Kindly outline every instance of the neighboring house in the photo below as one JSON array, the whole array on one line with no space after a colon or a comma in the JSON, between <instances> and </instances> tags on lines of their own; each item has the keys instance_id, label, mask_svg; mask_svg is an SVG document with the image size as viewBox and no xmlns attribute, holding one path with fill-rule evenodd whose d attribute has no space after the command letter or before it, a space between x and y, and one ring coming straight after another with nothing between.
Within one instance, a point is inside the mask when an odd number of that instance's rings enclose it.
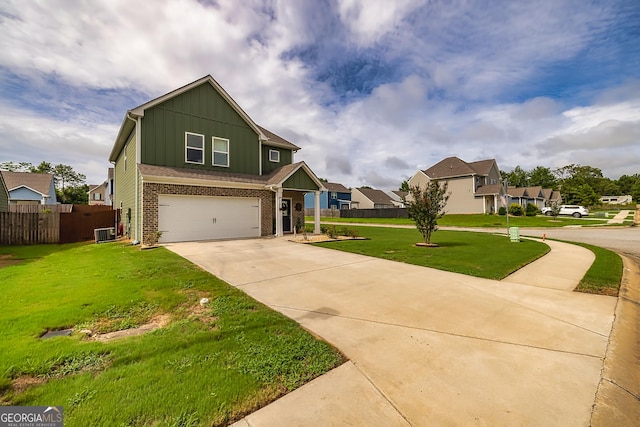
<instances>
[{"instance_id":1,"label":"neighboring house","mask_svg":"<svg viewBox=\"0 0 640 427\"><path fill-rule=\"evenodd\" d=\"M392 208L396 207L390 196L381 190L361 187L352 189L352 201L356 204L358 209Z\"/></svg>"},{"instance_id":2,"label":"neighboring house","mask_svg":"<svg viewBox=\"0 0 640 427\"><path fill-rule=\"evenodd\" d=\"M456 157L449 157L425 170L420 170L407 182L411 186L418 185L423 188L432 180L437 180L441 183L447 182L449 197L445 210L448 214L471 214L484 213L489 214L496 213L498 209L502 205L500 196L504 193L499 169L494 159L489 159L468 163Z\"/></svg>"},{"instance_id":3,"label":"neighboring house","mask_svg":"<svg viewBox=\"0 0 640 427\"><path fill-rule=\"evenodd\" d=\"M544 187L542 191L543 193L545 206L552 206L553 204L560 205L562 202L561 192L551 189L544 189Z\"/></svg>"},{"instance_id":4,"label":"neighboring house","mask_svg":"<svg viewBox=\"0 0 640 427\"><path fill-rule=\"evenodd\" d=\"M542 186L534 186L532 187L525 187L527 194L528 198L525 205L526 208L526 204L531 204L535 205L539 209L545 207L545 198L543 192Z\"/></svg>"},{"instance_id":5,"label":"neighboring house","mask_svg":"<svg viewBox=\"0 0 640 427\"><path fill-rule=\"evenodd\" d=\"M25 204L40 205L44 205L57 204L53 174L46 174L22 172L17 172L1 171L9 196L9 204L21 205Z\"/></svg>"},{"instance_id":6,"label":"neighboring house","mask_svg":"<svg viewBox=\"0 0 640 427\"><path fill-rule=\"evenodd\" d=\"M104 205L105 199L105 188L104 183L97 185L90 185L88 195L89 195L88 200L88 205Z\"/></svg>"},{"instance_id":7,"label":"neighboring house","mask_svg":"<svg viewBox=\"0 0 640 427\"><path fill-rule=\"evenodd\" d=\"M324 186L304 162L294 162L294 154L299 147L256 124L212 77L209 75L126 112L109 158L115 169L114 207L122 209L123 229L130 237L143 243L152 243L158 236L161 242L168 242L282 235L293 230L295 226L304 224L304 193L313 192L317 206ZM319 232L319 209L315 217L315 231Z\"/></svg>"},{"instance_id":8,"label":"neighboring house","mask_svg":"<svg viewBox=\"0 0 640 427\"><path fill-rule=\"evenodd\" d=\"M393 190L386 193L390 196L391 200L395 207L405 208L405 206L404 202L409 193L404 191L394 190Z\"/></svg>"},{"instance_id":9,"label":"neighboring house","mask_svg":"<svg viewBox=\"0 0 640 427\"><path fill-rule=\"evenodd\" d=\"M508 204L509 206L514 203L518 204L522 206L526 206L527 201L529 197L527 191L525 187L517 187L508 187Z\"/></svg>"},{"instance_id":10,"label":"neighboring house","mask_svg":"<svg viewBox=\"0 0 640 427\"><path fill-rule=\"evenodd\" d=\"M9 198L8 190L7 189L2 173L0 173L0 212L8 212Z\"/></svg>"},{"instance_id":11,"label":"neighboring house","mask_svg":"<svg viewBox=\"0 0 640 427\"><path fill-rule=\"evenodd\" d=\"M338 183L323 182L324 186L327 190L320 193L320 209L350 209L351 205L351 191L343 185ZM314 197L314 193L307 193L305 196L305 208L315 208Z\"/></svg>"},{"instance_id":12,"label":"neighboring house","mask_svg":"<svg viewBox=\"0 0 640 427\"><path fill-rule=\"evenodd\" d=\"M603 196L599 199L601 203L610 204L627 204L632 203L632 196L630 195L623 195L619 196Z\"/></svg>"},{"instance_id":13,"label":"neighboring house","mask_svg":"<svg viewBox=\"0 0 640 427\"><path fill-rule=\"evenodd\" d=\"M540 209L546 206L550 206L553 204L561 204L562 200L560 192L550 189L546 189L538 186L536 187L508 187L508 195L509 199L507 205L514 203L518 204L526 208L527 204L533 204Z\"/></svg>"},{"instance_id":14,"label":"neighboring house","mask_svg":"<svg viewBox=\"0 0 640 427\"><path fill-rule=\"evenodd\" d=\"M102 184L96 185L90 185L88 202L89 205L101 205L112 206L113 187L114 179L114 168L108 168L108 178Z\"/></svg>"}]
</instances>

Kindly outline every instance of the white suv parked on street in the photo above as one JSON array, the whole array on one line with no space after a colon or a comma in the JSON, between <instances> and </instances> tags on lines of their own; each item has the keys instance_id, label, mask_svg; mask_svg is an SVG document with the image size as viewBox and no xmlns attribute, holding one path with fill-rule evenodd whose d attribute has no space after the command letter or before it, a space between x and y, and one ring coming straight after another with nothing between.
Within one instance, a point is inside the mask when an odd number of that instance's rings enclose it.
<instances>
[{"instance_id":1,"label":"white suv parked on street","mask_svg":"<svg viewBox=\"0 0 640 427\"><path fill-rule=\"evenodd\" d=\"M559 215L570 215L576 218L580 218L584 216L588 216L589 212L587 208L583 206L573 205L560 205ZM552 215L552 207L545 207L541 209L542 213L548 216Z\"/></svg>"}]
</instances>

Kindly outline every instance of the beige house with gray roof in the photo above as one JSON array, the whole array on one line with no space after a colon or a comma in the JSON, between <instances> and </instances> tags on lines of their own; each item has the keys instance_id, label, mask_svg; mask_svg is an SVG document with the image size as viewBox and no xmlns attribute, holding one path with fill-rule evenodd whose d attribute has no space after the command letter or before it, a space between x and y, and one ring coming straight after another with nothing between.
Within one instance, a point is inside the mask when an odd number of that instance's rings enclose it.
<instances>
[{"instance_id":1,"label":"beige house with gray roof","mask_svg":"<svg viewBox=\"0 0 640 427\"><path fill-rule=\"evenodd\" d=\"M502 206L501 197L504 193L501 183L500 171L495 160L490 159L473 162L466 162L456 157L449 157L424 170L419 170L408 181L409 185L423 187L432 180L437 180L442 183L446 182L450 195L445 210L448 214L493 214Z\"/></svg>"}]
</instances>

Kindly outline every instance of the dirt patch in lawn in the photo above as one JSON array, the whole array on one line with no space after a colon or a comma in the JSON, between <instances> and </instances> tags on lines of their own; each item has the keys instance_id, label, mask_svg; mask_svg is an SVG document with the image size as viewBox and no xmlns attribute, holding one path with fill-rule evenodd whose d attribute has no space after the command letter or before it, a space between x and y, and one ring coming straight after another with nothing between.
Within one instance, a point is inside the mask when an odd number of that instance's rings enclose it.
<instances>
[{"instance_id":1,"label":"dirt patch in lawn","mask_svg":"<svg viewBox=\"0 0 640 427\"><path fill-rule=\"evenodd\" d=\"M169 314L161 314L155 316L148 322L136 328L132 328L101 334L90 335L93 340L105 342L120 338L141 335L163 327L169 324L171 317Z\"/></svg>"},{"instance_id":2,"label":"dirt patch in lawn","mask_svg":"<svg viewBox=\"0 0 640 427\"><path fill-rule=\"evenodd\" d=\"M28 388L32 386L43 384L47 382L47 378L43 377L36 377L24 375L17 378L12 381L12 388L15 394L19 394L23 392Z\"/></svg>"},{"instance_id":3,"label":"dirt patch in lawn","mask_svg":"<svg viewBox=\"0 0 640 427\"><path fill-rule=\"evenodd\" d=\"M89 330L82 330L81 333L85 333L93 340L104 342L126 337L137 336L165 327L170 324L173 317L181 318L196 319L205 324L215 327L215 323L218 318L212 315L209 305L207 293L193 290L187 290L180 292L186 295L187 301L178 307L175 311L174 316L168 313L156 314L147 322L137 327L104 333L95 333Z\"/></svg>"},{"instance_id":4,"label":"dirt patch in lawn","mask_svg":"<svg viewBox=\"0 0 640 427\"><path fill-rule=\"evenodd\" d=\"M0 268L6 267L19 264L25 261L22 259L16 258L11 255L7 254L4 254L0 255Z\"/></svg>"}]
</instances>

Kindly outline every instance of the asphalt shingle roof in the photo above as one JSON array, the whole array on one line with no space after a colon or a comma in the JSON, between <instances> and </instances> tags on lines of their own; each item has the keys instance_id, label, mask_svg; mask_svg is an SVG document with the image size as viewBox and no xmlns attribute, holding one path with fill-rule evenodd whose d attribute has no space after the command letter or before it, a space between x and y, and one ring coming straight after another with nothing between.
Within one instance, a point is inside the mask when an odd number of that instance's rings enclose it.
<instances>
[{"instance_id":1,"label":"asphalt shingle roof","mask_svg":"<svg viewBox=\"0 0 640 427\"><path fill-rule=\"evenodd\" d=\"M34 190L44 195L48 195L53 181L53 174L46 174L22 172L17 172L1 171L8 191L24 186Z\"/></svg>"},{"instance_id":2,"label":"asphalt shingle roof","mask_svg":"<svg viewBox=\"0 0 640 427\"><path fill-rule=\"evenodd\" d=\"M456 157L448 157L427 169L423 171L429 178L438 179L455 177L473 175L480 175L485 176L489 174L491 167L495 161L494 159L489 159L468 163Z\"/></svg>"},{"instance_id":3,"label":"asphalt shingle roof","mask_svg":"<svg viewBox=\"0 0 640 427\"><path fill-rule=\"evenodd\" d=\"M368 188L364 188L360 187L362 188L358 188L359 191L375 204L393 204L390 196L385 193L381 190L374 189Z\"/></svg>"}]
</instances>

